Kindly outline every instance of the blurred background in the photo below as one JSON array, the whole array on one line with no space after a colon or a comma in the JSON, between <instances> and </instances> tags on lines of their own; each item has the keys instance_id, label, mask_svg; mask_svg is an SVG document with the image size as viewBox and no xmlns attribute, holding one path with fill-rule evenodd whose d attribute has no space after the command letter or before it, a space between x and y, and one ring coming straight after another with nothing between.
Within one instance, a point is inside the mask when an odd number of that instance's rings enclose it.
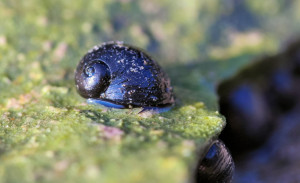
<instances>
[{"instance_id":1,"label":"blurred background","mask_svg":"<svg viewBox=\"0 0 300 183\"><path fill-rule=\"evenodd\" d=\"M105 41L120 40L147 50L167 70L169 75L178 78L173 83L183 85L189 88L195 88L193 80L181 79L186 76L177 77L180 72L174 71L187 66L195 70L192 74L199 84L207 88L198 99L203 101L213 109L217 109L215 98L215 86L219 81L232 75L241 67L255 58L270 54L275 53L283 47L299 33L300 27L299 23L300 15L298 9L300 2L296 0L276 1L269 0L262 2L258 0L212 0L208 2L192 0L187 2L179 1L161 0L146 1L124 0L78 1L74 2L67 0L62 1L54 0L39 1L33 0L22 2L15 0L2 0L0 4L0 57L2 61L0 69L0 75L12 81L17 80L19 89L13 94L21 94L24 89L28 92L33 86L43 82L54 84L59 86L68 85L73 78L74 67L82 56L94 45L99 44ZM12 95L12 91L3 91L1 95L5 98ZM210 69L201 69L206 66Z\"/></svg>"},{"instance_id":2,"label":"blurred background","mask_svg":"<svg viewBox=\"0 0 300 183\"><path fill-rule=\"evenodd\" d=\"M198 98L204 102L216 94L215 87L224 79L234 75L242 67L267 55L274 55L285 49L287 45L295 39L300 31L300 1L294 0L264 0L217 0L203 1L191 0L187 1L173 0L114 0L88 1L80 0L76 1L66 0L28 0L24 1L12 0L1 0L0 6L0 88L8 88L10 82L14 82L16 86L14 90L0 90L0 104L7 104L6 98L22 94L26 91L31 91L36 85L48 83L58 86L72 86L74 68L83 54L93 46L105 41L118 40L143 48L160 61L160 65L167 68L169 74L174 78L179 75L177 70L173 70L175 65L196 66L196 69L202 66L207 66L208 70L202 68L203 72L209 72L204 79L200 75L196 75L197 80L179 80L174 83L199 82L203 85L207 85L209 89ZM251 180L255 182L263 181L257 172L258 178L250 179L255 174L247 174L247 168L241 174L237 173L238 180ZM207 105L212 108L218 108L215 104Z\"/></svg>"},{"instance_id":3,"label":"blurred background","mask_svg":"<svg viewBox=\"0 0 300 183\"><path fill-rule=\"evenodd\" d=\"M242 0L213 0L208 2L192 0L186 2L180 1L161 0L145 1L126 0L78 1L74 2L70 1L47 0L42 2L34 0L23 2L15 0L2 0L1 5L1 23L0 31L1 37L1 50L9 51L12 47L21 54L36 50L43 52L53 48L64 50L63 48L72 53L73 48L81 47L87 49L94 45L104 41L113 40L122 40L126 42L148 50L152 54L164 62L183 63L207 60L213 58L223 60L232 57L247 54L255 53L256 55L269 53L277 50L281 43L297 33L300 25L298 24L300 15L298 7L300 2L295 0L276 1Z\"/></svg>"}]
</instances>

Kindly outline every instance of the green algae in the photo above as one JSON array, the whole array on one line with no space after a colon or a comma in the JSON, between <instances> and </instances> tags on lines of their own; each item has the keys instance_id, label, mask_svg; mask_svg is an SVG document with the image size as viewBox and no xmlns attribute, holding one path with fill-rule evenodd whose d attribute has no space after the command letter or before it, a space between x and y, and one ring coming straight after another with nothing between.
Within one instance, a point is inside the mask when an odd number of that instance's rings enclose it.
<instances>
[{"instance_id":1,"label":"green algae","mask_svg":"<svg viewBox=\"0 0 300 183\"><path fill-rule=\"evenodd\" d=\"M57 87L46 85L27 94L7 100L6 105L1 105L1 128L0 132L1 142L0 150L1 154L1 182L18 182L21 178L23 182L46 182L50 181L71 182L81 181L96 182L113 182L120 181L125 182L182 181L189 178L189 168L197 159L195 155L196 150L222 130L224 123L223 119L217 113L207 111L202 103L196 103L192 105L184 105L176 107L172 111L146 118L138 116L135 110L108 110L86 105L82 99L78 97L73 88ZM78 99L72 101L72 97Z\"/></svg>"},{"instance_id":2,"label":"green algae","mask_svg":"<svg viewBox=\"0 0 300 183\"><path fill-rule=\"evenodd\" d=\"M202 155L207 144L217 137L225 125L225 119L218 114L215 86L220 80L231 75L251 58L253 54L274 50L279 41L278 34L264 36L264 31L256 33L258 41L249 45L246 40L242 44L236 44L242 39L248 39L249 32L239 34L225 45L210 45L208 35L213 24L225 11L218 1L203 2L193 1L183 6L180 1L75 1L43 1L31 0L25 1L5 0L0 2L0 125L0 182L157 182L185 182L191 179L194 166ZM108 110L89 105L76 93L74 85L74 70L82 55L94 45L105 41L117 39L147 49L155 56L171 78L177 98L176 106L168 112L146 118L136 114L140 110ZM184 12L181 17L177 11ZM254 3L252 9L257 8Z\"/></svg>"}]
</instances>

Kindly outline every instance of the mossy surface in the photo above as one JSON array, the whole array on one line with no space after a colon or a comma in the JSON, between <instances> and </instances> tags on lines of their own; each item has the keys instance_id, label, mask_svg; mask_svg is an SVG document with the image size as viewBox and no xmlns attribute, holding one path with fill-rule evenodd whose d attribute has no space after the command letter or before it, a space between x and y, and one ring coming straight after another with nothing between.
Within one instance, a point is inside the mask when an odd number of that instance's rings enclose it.
<instances>
[{"instance_id":1,"label":"mossy surface","mask_svg":"<svg viewBox=\"0 0 300 183\"><path fill-rule=\"evenodd\" d=\"M276 50L279 40L277 38L279 34L263 34L272 28L272 24L259 31L261 27L255 27L255 31L234 32L233 37L225 43L221 39L217 42L210 33L212 28L227 11L218 0L206 2L194 1L184 4L180 1L132 1L128 0L116 1L69 1L47 0L43 1L31 0L25 1L5 0L0 2L0 151L0 182L138 182L184 182L190 179L195 164L201 156L206 145L220 133L225 124L224 118L218 114L215 86L220 80L233 74L238 68L246 63L252 55ZM170 77L178 100L172 111L146 118L136 115L139 109L129 110L109 110L89 105L76 93L74 85L74 70L81 57L94 45L111 40L121 40L147 50L154 56ZM249 1L249 12L263 10ZM296 6L289 5L286 12L290 12L284 17L296 17L289 10ZM262 12L257 16L266 16ZM271 12L268 17L274 16ZM290 27L290 31L296 27Z\"/></svg>"},{"instance_id":2,"label":"mossy surface","mask_svg":"<svg viewBox=\"0 0 300 183\"><path fill-rule=\"evenodd\" d=\"M46 83L32 84L32 88L25 92L31 81L25 81L26 74L22 73L18 78L23 82L19 83L10 82L8 78L4 78L3 86L4 92L0 93L5 97L1 105L1 127L0 131L1 143L0 149L1 153L1 182L19 182L22 178L22 182L32 182L36 181L43 182L81 182L85 181L92 182L121 182L181 182L189 178L192 173L191 169L200 157L196 153L220 133L225 124L224 120L216 110L208 110L202 100L188 101L194 98L201 89L190 90L179 85L174 84L178 103L171 111L145 118L136 114L142 109L125 110L107 109L88 105L75 91L73 79L66 79L62 85ZM42 71L28 71L27 74L48 75Z\"/></svg>"}]
</instances>

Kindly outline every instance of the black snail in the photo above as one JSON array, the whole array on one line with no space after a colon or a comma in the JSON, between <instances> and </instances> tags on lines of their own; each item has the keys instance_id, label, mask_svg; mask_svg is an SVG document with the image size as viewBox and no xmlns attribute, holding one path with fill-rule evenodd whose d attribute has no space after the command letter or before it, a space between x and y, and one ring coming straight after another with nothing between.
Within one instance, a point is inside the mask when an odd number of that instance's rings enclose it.
<instances>
[{"instance_id":1,"label":"black snail","mask_svg":"<svg viewBox=\"0 0 300 183\"><path fill-rule=\"evenodd\" d=\"M103 105L107 107L118 108L128 108L141 107L145 109L154 109L165 110L170 108L174 103L174 98L172 88L170 84L170 80L157 63L147 54L139 49L121 42L110 42L97 46L96 46L83 57L77 67L75 74L75 80L77 91L82 97L86 98L88 103Z\"/></svg>"},{"instance_id":2,"label":"black snail","mask_svg":"<svg viewBox=\"0 0 300 183\"><path fill-rule=\"evenodd\" d=\"M196 183L230 183L232 180L235 166L232 158L228 150L224 144L224 143L218 140L216 140L210 147L204 157L199 163L196 170Z\"/></svg>"}]
</instances>

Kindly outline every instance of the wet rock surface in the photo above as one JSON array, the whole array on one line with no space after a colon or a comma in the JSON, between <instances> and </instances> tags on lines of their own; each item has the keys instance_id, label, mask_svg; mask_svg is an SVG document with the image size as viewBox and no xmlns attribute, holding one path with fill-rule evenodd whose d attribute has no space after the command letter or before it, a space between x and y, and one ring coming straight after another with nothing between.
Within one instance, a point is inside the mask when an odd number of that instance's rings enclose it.
<instances>
[{"instance_id":1,"label":"wet rock surface","mask_svg":"<svg viewBox=\"0 0 300 183\"><path fill-rule=\"evenodd\" d=\"M237 182L300 182L299 170L300 157L298 152L300 148L300 136L299 132L300 126L300 55L300 40L293 42L284 52L277 55L261 59L243 70L234 77L222 83L218 88L220 111L227 119L227 125L222 133L220 137L231 151L237 166L234 181Z\"/></svg>"}]
</instances>

